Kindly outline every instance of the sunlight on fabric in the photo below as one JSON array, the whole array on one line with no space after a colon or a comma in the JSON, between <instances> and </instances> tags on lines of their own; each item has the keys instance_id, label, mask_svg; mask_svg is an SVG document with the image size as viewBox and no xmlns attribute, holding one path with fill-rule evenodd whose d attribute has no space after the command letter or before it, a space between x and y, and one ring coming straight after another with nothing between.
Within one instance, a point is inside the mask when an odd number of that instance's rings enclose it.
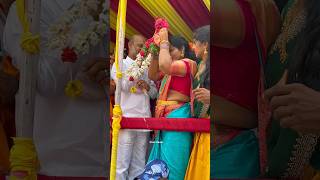
<instances>
[{"instance_id":1,"label":"sunlight on fabric","mask_svg":"<svg viewBox=\"0 0 320 180\"><path fill-rule=\"evenodd\" d=\"M162 17L168 20L170 27L169 31L174 35L180 35L184 37L188 40L190 41L192 38L192 31L179 15L167 0L159 0L155 1L145 0L138 0L137 2L145 9L154 17Z\"/></svg>"},{"instance_id":2,"label":"sunlight on fabric","mask_svg":"<svg viewBox=\"0 0 320 180\"><path fill-rule=\"evenodd\" d=\"M127 22L126 24L126 33L125 31L126 38L130 39L129 38L133 35L138 34L140 34L139 32L130 25ZM117 16L117 14L112 10L110 10L110 28L114 30L116 30Z\"/></svg>"},{"instance_id":3,"label":"sunlight on fabric","mask_svg":"<svg viewBox=\"0 0 320 180\"><path fill-rule=\"evenodd\" d=\"M210 12L210 0L203 0L203 1Z\"/></svg>"}]
</instances>

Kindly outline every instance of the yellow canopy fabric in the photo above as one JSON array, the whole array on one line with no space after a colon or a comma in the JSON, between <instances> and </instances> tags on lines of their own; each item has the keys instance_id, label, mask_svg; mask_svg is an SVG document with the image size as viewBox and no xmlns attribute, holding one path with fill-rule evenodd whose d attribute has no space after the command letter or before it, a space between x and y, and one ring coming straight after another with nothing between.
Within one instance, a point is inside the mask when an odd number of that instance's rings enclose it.
<instances>
[{"instance_id":1,"label":"yellow canopy fabric","mask_svg":"<svg viewBox=\"0 0 320 180\"><path fill-rule=\"evenodd\" d=\"M174 35L180 35L184 37L189 41L193 40L192 39L192 31L189 27L171 5L167 0L137 0L138 3L155 18L160 16L161 17L165 18L169 23L171 25L169 29L170 33Z\"/></svg>"},{"instance_id":2,"label":"yellow canopy fabric","mask_svg":"<svg viewBox=\"0 0 320 180\"><path fill-rule=\"evenodd\" d=\"M203 1L210 12L210 0L203 0Z\"/></svg>"},{"instance_id":3,"label":"yellow canopy fabric","mask_svg":"<svg viewBox=\"0 0 320 180\"><path fill-rule=\"evenodd\" d=\"M114 30L117 30L117 17L116 13L112 10L110 10L110 28ZM133 28L130 24L126 23L126 29L125 34L126 38L130 38L131 36L136 34L140 34L137 30Z\"/></svg>"}]
</instances>

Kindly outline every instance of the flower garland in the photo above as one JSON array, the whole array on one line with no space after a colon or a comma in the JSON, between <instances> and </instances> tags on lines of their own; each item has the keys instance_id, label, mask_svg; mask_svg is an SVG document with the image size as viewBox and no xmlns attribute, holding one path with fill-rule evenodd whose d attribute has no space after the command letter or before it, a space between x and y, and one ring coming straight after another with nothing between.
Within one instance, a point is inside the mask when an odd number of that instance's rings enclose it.
<instances>
[{"instance_id":1,"label":"flower garland","mask_svg":"<svg viewBox=\"0 0 320 180\"><path fill-rule=\"evenodd\" d=\"M61 50L61 60L65 63L75 63L78 59L78 55L84 55L89 53L90 48L96 46L103 38L107 31L107 5L106 1L102 0L81 0L80 2L72 6L62 17L58 22L49 28L49 32L48 47L51 49L57 49ZM83 88L82 83L78 80L73 80L71 75L71 79L68 83L65 89L66 95L72 97L81 96ZM87 17L92 17L93 20L90 24L87 29L78 33L72 32L72 25L77 21ZM96 19L93 14L96 12L100 12Z\"/></svg>"},{"instance_id":2,"label":"flower garland","mask_svg":"<svg viewBox=\"0 0 320 180\"><path fill-rule=\"evenodd\" d=\"M143 47L136 57L136 59L130 68L126 71L126 75L129 77L129 81L133 81L140 78L148 68L151 63L152 57L154 55L158 55L159 53L159 44L155 42L154 36L146 41ZM157 34L162 28L169 28L169 24L166 20L162 18L158 18L155 22L155 33L153 34Z\"/></svg>"}]
</instances>

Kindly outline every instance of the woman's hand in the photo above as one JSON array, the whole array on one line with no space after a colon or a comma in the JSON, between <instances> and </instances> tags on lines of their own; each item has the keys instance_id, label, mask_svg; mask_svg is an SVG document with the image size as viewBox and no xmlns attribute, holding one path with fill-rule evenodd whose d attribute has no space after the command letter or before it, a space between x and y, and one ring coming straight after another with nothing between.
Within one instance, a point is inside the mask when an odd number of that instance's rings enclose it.
<instances>
[{"instance_id":1,"label":"woman's hand","mask_svg":"<svg viewBox=\"0 0 320 180\"><path fill-rule=\"evenodd\" d=\"M280 121L280 125L285 128L290 128L299 132L306 133L320 133L320 92L314 90L302 84L297 83L289 84L285 84L287 77L287 72L285 72L281 80L276 85L265 92L265 97L269 100L273 115L274 118Z\"/></svg>"},{"instance_id":2,"label":"woman's hand","mask_svg":"<svg viewBox=\"0 0 320 180\"><path fill-rule=\"evenodd\" d=\"M154 37L154 43L158 46L160 46L160 42L161 40L159 34L154 34L153 39Z\"/></svg>"},{"instance_id":3,"label":"woman's hand","mask_svg":"<svg viewBox=\"0 0 320 180\"><path fill-rule=\"evenodd\" d=\"M193 89L193 93L195 97L195 99L205 104L211 105L210 104L210 90L208 90L204 88L198 88L194 90Z\"/></svg>"},{"instance_id":4,"label":"woman's hand","mask_svg":"<svg viewBox=\"0 0 320 180\"><path fill-rule=\"evenodd\" d=\"M169 37L168 39L168 29L166 28L162 28L161 30L160 28L159 34L158 32L160 39L160 43L163 41L168 41Z\"/></svg>"}]
</instances>

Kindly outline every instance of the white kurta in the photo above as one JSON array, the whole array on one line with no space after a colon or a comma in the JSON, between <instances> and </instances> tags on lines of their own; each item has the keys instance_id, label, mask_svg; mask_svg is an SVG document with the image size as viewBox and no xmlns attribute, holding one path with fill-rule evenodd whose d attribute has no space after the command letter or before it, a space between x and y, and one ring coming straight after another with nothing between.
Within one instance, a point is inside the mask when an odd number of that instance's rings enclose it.
<instances>
[{"instance_id":1,"label":"white kurta","mask_svg":"<svg viewBox=\"0 0 320 180\"><path fill-rule=\"evenodd\" d=\"M143 76L139 78L139 79L143 80L149 84L150 88L148 95L145 95L142 90L141 90L137 88L137 92L135 93L131 93L130 91L131 87L135 85L137 81L129 81L127 77L122 78L121 90L121 100L120 104L123 114L124 117L151 117L150 104L150 98L155 99L157 95L157 89L155 83L148 78L148 71L146 70L143 75ZM129 69L134 61L128 55L127 58L123 60L122 70L123 74ZM115 81L117 81L116 74L116 68L114 63L111 72L111 78Z\"/></svg>"},{"instance_id":2,"label":"white kurta","mask_svg":"<svg viewBox=\"0 0 320 180\"><path fill-rule=\"evenodd\" d=\"M71 7L77 0L42 0L41 11L40 33L41 37L38 82L38 91L36 95L34 127L34 140L41 166L39 174L55 176L107 177L108 167L107 161L108 151L107 139L109 135L107 125L108 109L108 101L105 96L98 99L79 98L75 99L68 98L64 93L65 84L70 80L70 72L66 65L60 60L61 51L55 51L51 50L46 47L48 36L47 32L50 25L56 21L63 13L67 9ZM19 44L22 28L18 19L15 4L13 4L10 10L4 32L4 49L12 56L14 64L19 68L19 59L24 57ZM93 48L87 56L80 56L72 71L74 76L81 74L81 65L91 57L107 57L106 53L106 48L101 44L97 47ZM92 94L101 94L101 90L98 85L87 80L83 82L85 87L90 88ZM81 20L76 25L75 31L82 31L88 27L89 20Z\"/></svg>"},{"instance_id":3,"label":"white kurta","mask_svg":"<svg viewBox=\"0 0 320 180\"><path fill-rule=\"evenodd\" d=\"M119 132L118 153L117 160L117 167L116 172L117 180L132 180L136 177L143 172L146 162L146 155L148 144L149 134L150 130L139 130L121 129ZM142 76L138 79L143 80L149 84L150 89L146 95L142 90L138 89L136 93L131 93L130 91L131 87L135 86L137 81L129 81L127 75L122 79L121 90L121 99L120 103L124 117L144 117L146 118L151 117L150 104L150 98L155 99L157 95L157 89L155 83L148 78L148 71L146 70ZM128 55L127 58L123 60L122 69L123 73L127 71L131 67L134 62ZM116 74L116 69L115 64L112 66L111 76L113 80L117 81Z\"/></svg>"}]
</instances>

